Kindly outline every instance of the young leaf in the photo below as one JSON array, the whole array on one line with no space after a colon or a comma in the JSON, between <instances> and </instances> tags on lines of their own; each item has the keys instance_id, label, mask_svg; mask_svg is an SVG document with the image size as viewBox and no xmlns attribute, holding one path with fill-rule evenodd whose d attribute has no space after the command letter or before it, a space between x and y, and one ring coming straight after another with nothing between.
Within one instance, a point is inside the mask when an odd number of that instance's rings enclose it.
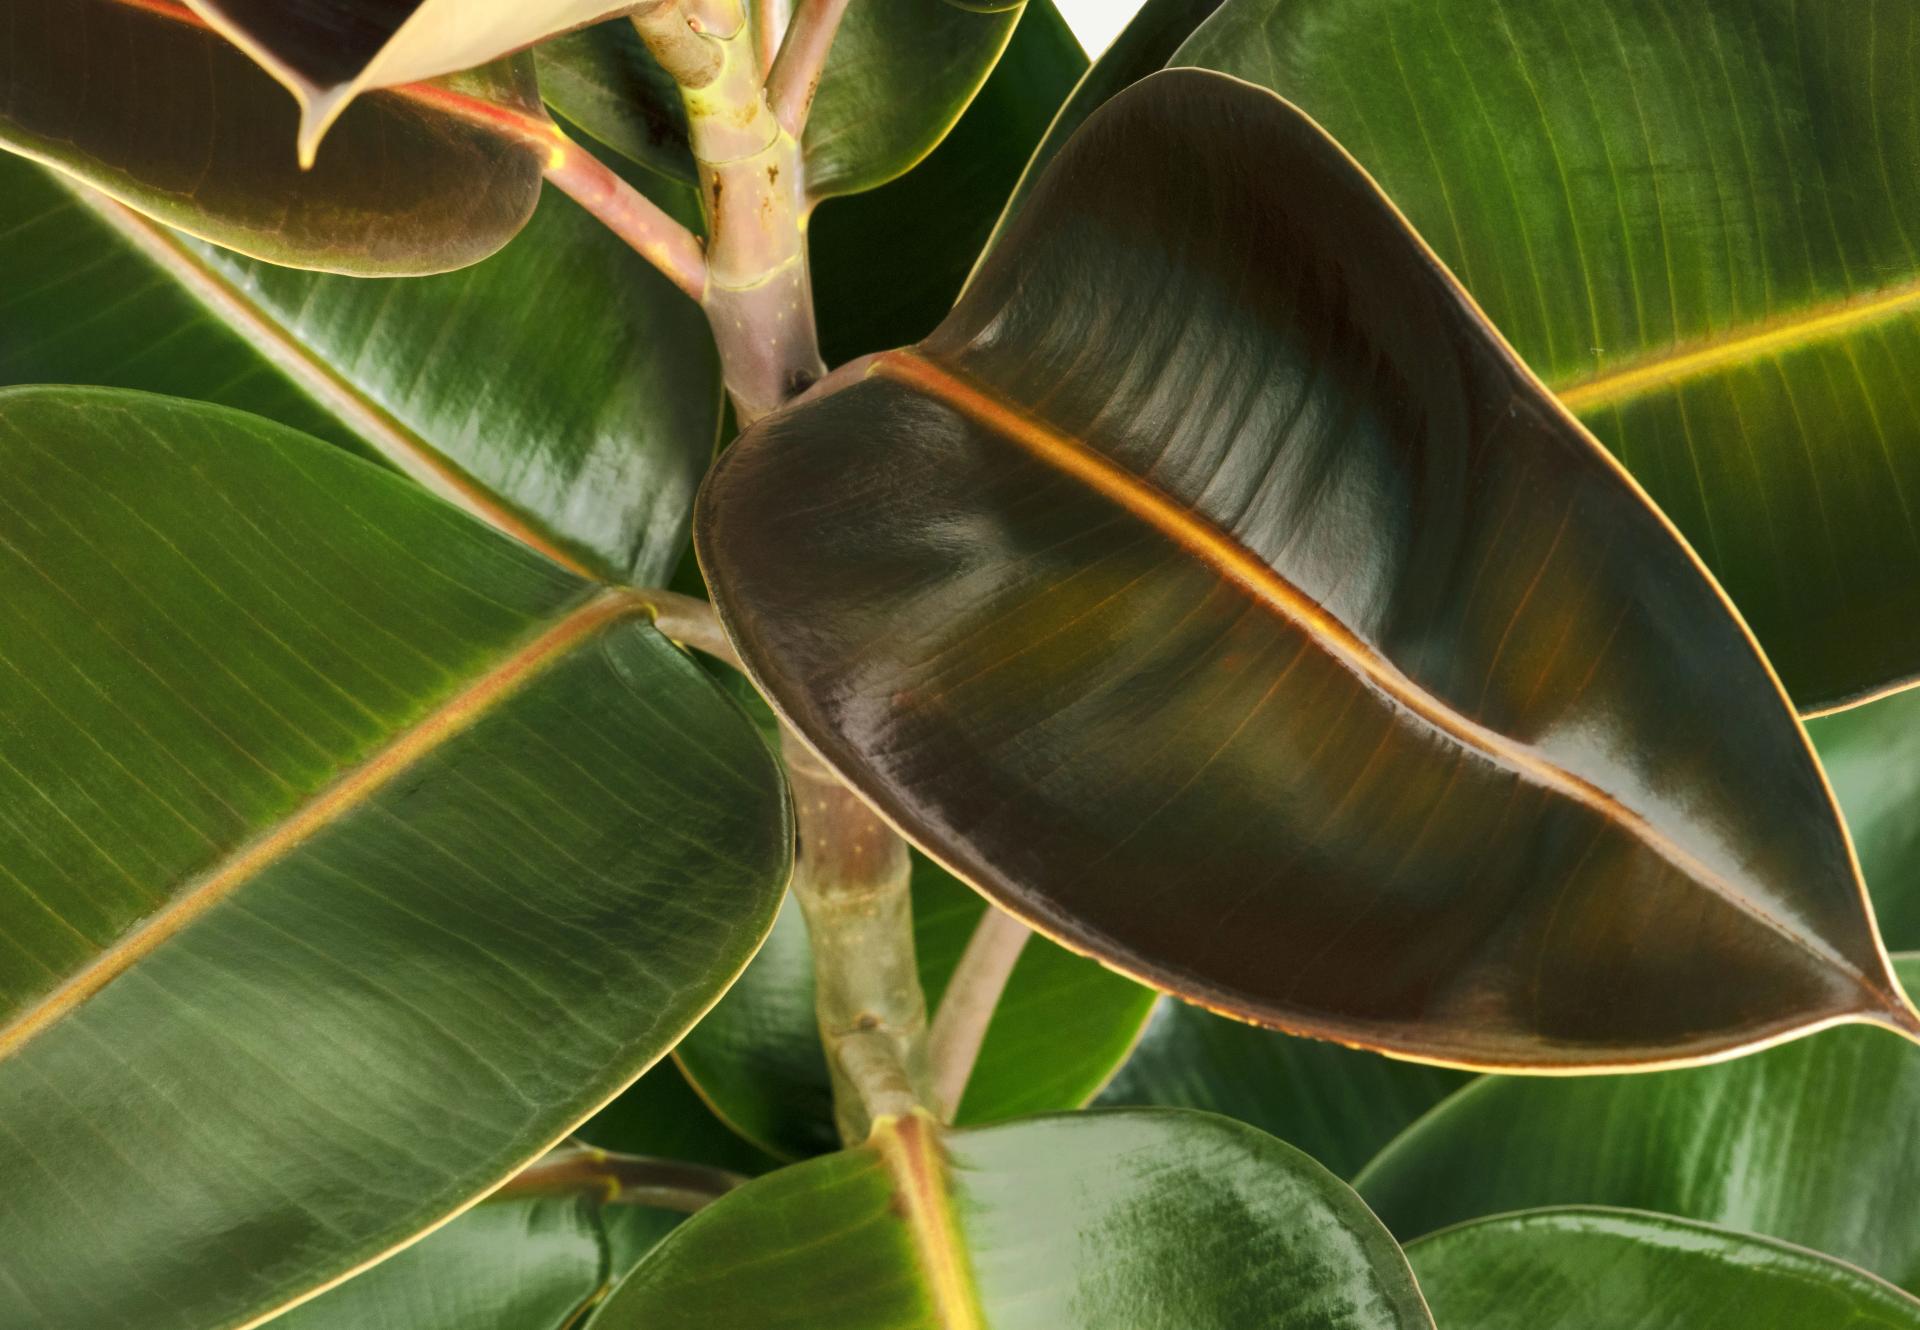
<instances>
[{"instance_id":1,"label":"young leaf","mask_svg":"<svg viewBox=\"0 0 1920 1330\"><path fill-rule=\"evenodd\" d=\"M584 572L609 580L658 585L669 577L684 545L692 493L711 456L720 414L719 368L700 310L650 265L562 196L545 199L525 231L494 258L455 274L377 282L279 268L188 239L89 191L71 191L25 160L0 159L0 228L8 235L0 297L0 383L71 382L161 390L249 409L384 459L442 496ZM526 317L532 309L565 310L565 317Z\"/></svg>"},{"instance_id":2,"label":"young leaf","mask_svg":"<svg viewBox=\"0 0 1920 1330\"><path fill-rule=\"evenodd\" d=\"M1831 796L1777 681L1724 596L1643 493L1530 375L1337 144L1271 93L1214 73L1168 70L1110 101L1062 152L947 322L920 346L848 367L805 403L750 430L707 478L695 536L723 620L747 664L792 725L924 848L1034 926L1147 981L1249 1019L1354 1044L1467 1065L1599 1069L1715 1057L1846 1018L1920 1028L1885 961Z\"/></svg>"},{"instance_id":3,"label":"young leaf","mask_svg":"<svg viewBox=\"0 0 1920 1330\"><path fill-rule=\"evenodd\" d=\"M1297 1147L1342 1178L1351 1178L1398 1133L1471 1078L1466 1073L1386 1058L1374 1053L1299 1038L1237 1022L1173 999L1160 1001L1137 1047L1095 1102L1101 1106L1153 1105L1204 1110L1237 1118Z\"/></svg>"},{"instance_id":4,"label":"young leaf","mask_svg":"<svg viewBox=\"0 0 1920 1330\"><path fill-rule=\"evenodd\" d=\"M1899 4L1607 3L1549 0L1489 9L1480 1L1230 0L1173 58L1268 85L1321 122L1372 173L1535 370L1632 471L1698 549L1745 614L1802 709L1838 706L1920 677L1920 243L1920 85L1912 76L1913 7Z\"/></svg>"},{"instance_id":5,"label":"young leaf","mask_svg":"<svg viewBox=\"0 0 1920 1330\"><path fill-rule=\"evenodd\" d=\"M1866 1031L1836 1030L1727 1064L1648 1076L1553 1080L1484 1079L1444 1103L1399 1137L1360 1176L1355 1186L1403 1240L1488 1213L1564 1204L1615 1205L1664 1212L1766 1234L1832 1254L1920 1293L1920 1230L1912 1221L1913 1197L1920 1188L1920 1160L1910 1148L1913 1121L1920 1112L1920 1050ZM1904 957L1898 964L1908 982L1920 982L1920 957Z\"/></svg>"},{"instance_id":6,"label":"young leaf","mask_svg":"<svg viewBox=\"0 0 1920 1330\"><path fill-rule=\"evenodd\" d=\"M1807 1330L1818 1326L1859 1330L1920 1330L1920 1300L1850 1266L1803 1248L1656 1214L1600 1209L1561 1209L1498 1217L1467 1224L1412 1244L1406 1252L1439 1324L1476 1330L1585 1330L1597 1326L1739 1327L1743 1330Z\"/></svg>"},{"instance_id":7,"label":"young leaf","mask_svg":"<svg viewBox=\"0 0 1920 1330\"><path fill-rule=\"evenodd\" d=\"M0 56L0 146L61 169L165 224L273 263L368 276L432 273L463 267L498 251L527 221L539 197L545 158L531 143L482 122L492 118L545 123L526 60L489 66L440 91L439 105L395 95L368 102L341 119L331 152L304 172L293 154L296 112L285 93L239 51L172 0L10 0ZM443 106L467 107L474 117L449 114Z\"/></svg>"},{"instance_id":8,"label":"young leaf","mask_svg":"<svg viewBox=\"0 0 1920 1330\"><path fill-rule=\"evenodd\" d=\"M637 597L585 584L390 475L282 427L220 408L100 389L13 389L0 394L0 599L8 608L0 773L0 1175L8 1180L0 1221L0 1324L48 1330L191 1330L252 1323L396 1248L519 1170L666 1052L737 974L769 927L790 864L784 788L762 742L694 663L653 630Z\"/></svg>"},{"instance_id":9,"label":"young leaf","mask_svg":"<svg viewBox=\"0 0 1920 1330\"><path fill-rule=\"evenodd\" d=\"M675 1059L709 1104L746 1139L789 1160L838 1149L831 1085L817 1033L813 968L805 923L795 902L787 901L766 944L727 995L675 1050ZM1104 1085L1131 1050L1152 1008L1152 992L1037 937L1023 951L989 1025L956 1119L965 1125L1082 1106ZM921 856L915 856L912 887L916 954L928 1008L936 1010L960 957L987 906L979 897Z\"/></svg>"},{"instance_id":10,"label":"young leaf","mask_svg":"<svg viewBox=\"0 0 1920 1330\"><path fill-rule=\"evenodd\" d=\"M300 110L298 145L301 161L310 165L322 137L355 99L365 91L421 81L481 66L554 35L634 7L636 0L323 0L318 4L288 5L276 0L185 0L198 14L247 53L296 97Z\"/></svg>"},{"instance_id":11,"label":"young leaf","mask_svg":"<svg viewBox=\"0 0 1920 1330\"><path fill-rule=\"evenodd\" d=\"M1346 1186L1292 1148L1225 1118L1167 1110L1128 1110L1049 1118L943 1133L924 1116L882 1120L869 1144L782 1170L739 1189L692 1218L620 1285L589 1323L589 1330L687 1330L751 1326L758 1330L893 1330L908 1325L960 1330L1213 1330L1431 1330L1432 1323L1399 1250Z\"/></svg>"}]
</instances>

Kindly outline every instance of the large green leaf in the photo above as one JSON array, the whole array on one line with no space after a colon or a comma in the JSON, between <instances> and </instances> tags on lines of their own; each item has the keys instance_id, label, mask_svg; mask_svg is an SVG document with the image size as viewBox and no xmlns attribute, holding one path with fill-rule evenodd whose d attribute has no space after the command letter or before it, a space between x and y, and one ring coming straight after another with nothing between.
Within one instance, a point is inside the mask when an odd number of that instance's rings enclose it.
<instances>
[{"instance_id":1,"label":"large green leaf","mask_svg":"<svg viewBox=\"0 0 1920 1330\"><path fill-rule=\"evenodd\" d=\"M653 268L562 196L545 200L527 228L502 254L456 274L377 282L280 268L187 239L91 192L70 192L28 162L0 159L0 382L76 382L159 390L243 407L382 456L433 490L580 569L610 580L657 584L669 577L685 539L694 489L710 458L721 410L718 362L699 309ZM657 193L669 204L693 209L692 197L663 182ZM564 318L529 316L540 309L565 310Z\"/></svg>"},{"instance_id":2,"label":"large green leaf","mask_svg":"<svg viewBox=\"0 0 1920 1330\"><path fill-rule=\"evenodd\" d=\"M310 163L320 140L354 100L364 91L415 82L480 66L560 32L585 25L634 5L637 0L316 0L291 6L278 0L185 0L186 4L246 52L293 94L300 107L299 151Z\"/></svg>"},{"instance_id":3,"label":"large green leaf","mask_svg":"<svg viewBox=\"0 0 1920 1330\"><path fill-rule=\"evenodd\" d=\"M1362 1173L1356 1186L1403 1240L1476 1216L1548 1205L1599 1203L1665 1212L1775 1236L1841 1257L1920 1293L1920 1227L1913 1222L1913 1197L1920 1188L1920 1159L1911 1148L1913 1122L1920 1113L1920 1051L1869 1031L1839 1030L1723 1065L1637 1077L1604 1077L1572 1081L1487 1078L1452 1097L1403 1134ZM1920 957L1904 957L1899 968L1909 982L1920 982Z\"/></svg>"},{"instance_id":4,"label":"large green leaf","mask_svg":"<svg viewBox=\"0 0 1920 1330\"><path fill-rule=\"evenodd\" d=\"M1909 690L1862 707L1809 721L1808 728L1852 834L1887 945L1900 950L1920 948L1920 691Z\"/></svg>"},{"instance_id":5,"label":"large green leaf","mask_svg":"<svg viewBox=\"0 0 1920 1330\"><path fill-rule=\"evenodd\" d=\"M1247 1122L1301 1149L1342 1178L1350 1178L1400 1131L1470 1079L1467 1073L1386 1058L1378 1054L1295 1037L1237 1022L1171 999L1161 999L1136 1048L1095 1103L1102 1106L1155 1105L1213 1111Z\"/></svg>"},{"instance_id":6,"label":"large green leaf","mask_svg":"<svg viewBox=\"0 0 1920 1330\"><path fill-rule=\"evenodd\" d=\"M723 622L759 683L790 723L925 849L1040 930L1204 1005L1301 1032L1452 1063L1588 1068L1712 1057L1846 1018L1917 1028L1879 945L1832 798L1780 687L1724 597L1646 497L1531 377L1337 145L1271 93L1213 73L1168 70L1108 102L1061 153L946 323L920 346L846 367L805 403L746 433L708 475L695 534Z\"/></svg>"},{"instance_id":7,"label":"large green leaf","mask_svg":"<svg viewBox=\"0 0 1920 1330\"><path fill-rule=\"evenodd\" d=\"M1658 1215L1603 1209L1560 1209L1493 1218L1449 1230L1411 1245L1407 1253L1441 1330L1590 1330L1598 1326L1671 1327L1689 1330L1913 1330L1920 1325L1920 1301L1852 1267L1803 1248Z\"/></svg>"},{"instance_id":8,"label":"large green leaf","mask_svg":"<svg viewBox=\"0 0 1920 1330\"><path fill-rule=\"evenodd\" d=\"M788 1168L741 1188L689 1220L615 1290L590 1323L591 1330L714 1330L715 1326L773 1330L1248 1330L1414 1330L1432 1325L1400 1251L1348 1189L1305 1156L1252 1129L1217 1117L1166 1110L1130 1110L1039 1119L941 1134L927 1118L883 1119L869 1144Z\"/></svg>"},{"instance_id":9,"label":"large green leaf","mask_svg":"<svg viewBox=\"0 0 1920 1330\"><path fill-rule=\"evenodd\" d=\"M0 1162L0 1324L48 1330L200 1330L248 1324L410 1239L529 1162L667 1050L738 973L770 924L789 862L783 785L759 737L688 658L650 628L637 596L594 588L378 469L272 423L215 407L101 389L11 389L0 395L0 597L9 621L0 671Z\"/></svg>"},{"instance_id":10,"label":"large green leaf","mask_svg":"<svg viewBox=\"0 0 1920 1330\"><path fill-rule=\"evenodd\" d=\"M544 159L534 145L443 109L450 104L519 121L541 115L528 61L489 66L440 91L438 104L396 94L369 100L342 117L330 152L309 171L301 171L293 151L297 112L285 93L244 55L171 0L11 0L0 42L0 146L61 169L167 224L275 263L365 275L441 272L479 261L505 244L528 221L540 193Z\"/></svg>"},{"instance_id":11,"label":"large green leaf","mask_svg":"<svg viewBox=\"0 0 1920 1330\"><path fill-rule=\"evenodd\" d=\"M1020 23L994 71L952 131L929 156L906 175L875 190L825 202L812 216L808 234L821 347L829 365L919 338L945 316L985 244L994 221L1034 147L1087 64L1084 53L1050 0L1029 0Z\"/></svg>"},{"instance_id":12,"label":"large green leaf","mask_svg":"<svg viewBox=\"0 0 1920 1330\"><path fill-rule=\"evenodd\" d=\"M608 1253L596 1197L574 1196L487 1201L420 1242L272 1322L282 1330L567 1330L607 1281Z\"/></svg>"},{"instance_id":13,"label":"large green leaf","mask_svg":"<svg viewBox=\"0 0 1920 1330\"><path fill-rule=\"evenodd\" d=\"M838 1148L831 1083L818 1035L812 961L806 924L796 903L788 899L771 935L737 984L675 1050L675 1059L712 1107L749 1140L790 1160ZM955 1120L976 1123L1083 1106L1104 1085L1131 1050L1152 1007L1153 992L1037 937L1024 948L993 1015ZM922 856L915 855L912 884L916 957L929 1010L937 1008L956 966L987 906L982 899Z\"/></svg>"},{"instance_id":14,"label":"large green leaf","mask_svg":"<svg viewBox=\"0 0 1920 1330\"><path fill-rule=\"evenodd\" d=\"M1235 73L1273 88L1318 119L1373 174L1531 365L1626 463L1727 585L1802 708L1830 707L1920 675L1920 223L1920 81L1913 77L1915 7L1887 0L1813 4L1776 0L1539 0L1490 8L1480 0L1230 0L1173 59Z\"/></svg>"}]
</instances>

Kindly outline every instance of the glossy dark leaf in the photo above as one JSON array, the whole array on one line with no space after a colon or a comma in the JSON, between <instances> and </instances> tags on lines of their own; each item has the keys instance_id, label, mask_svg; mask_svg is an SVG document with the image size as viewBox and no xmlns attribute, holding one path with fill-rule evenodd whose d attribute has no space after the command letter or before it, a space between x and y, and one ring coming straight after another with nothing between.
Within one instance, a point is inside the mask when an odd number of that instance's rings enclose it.
<instances>
[{"instance_id":1,"label":"glossy dark leaf","mask_svg":"<svg viewBox=\"0 0 1920 1330\"><path fill-rule=\"evenodd\" d=\"M790 898L767 941L736 985L674 1051L676 1060L715 1111L751 1142L791 1160L838 1148L830 1080L818 1037L812 963L805 921ZM1025 947L992 1018L956 1118L963 1124L998 1121L1017 1116L1081 1107L1104 1085L1131 1050L1152 1007L1151 991L1040 938ZM912 882L916 954L929 1010L935 1010L986 906L984 900L920 855L915 856Z\"/></svg>"},{"instance_id":2,"label":"glossy dark leaf","mask_svg":"<svg viewBox=\"0 0 1920 1330\"><path fill-rule=\"evenodd\" d=\"M770 924L789 865L784 790L763 743L692 662L652 629L636 596L589 585L382 471L267 421L218 408L102 389L12 389L0 394L0 598L9 615L0 676L0 1177L0 1324L48 1330L193 1330L247 1324L396 1248L531 1161L664 1053L734 978Z\"/></svg>"},{"instance_id":3,"label":"glossy dark leaf","mask_svg":"<svg viewBox=\"0 0 1920 1330\"><path fill-rule=\"evenodd\" d=\"M1807 728L1831 782L1853 838L1887 946L1899 950L1920 949L1920 691L1908 690L1859 708L1809 721Z\"/></svg>"},{"instance_id":4,"label":"glossy dark leaf","mask_svg":"<svg viewBox=\"0 0 1920 1330\"><path fill-rule=\"evenodd\" d=\"M616 1289L590 1322L590 1330L662 1330L752 1327L756 1330L986 1330L1408 1330L1429 1330L1432 1324L1400 1252L1344 1184L1286 1145L1224 1118L1165 1110L1133 1110L1039 1119L941 1134L926 1118L883 1119L870 1144L783 1170L741 1188L689 1220Z\"/></svg>"},{"instance_id":5,"label":"glossy dark leaf","mask_svg":"<svg viewBox=\"0 0 1920 1330\"><path fill-rule=\"evenodd\" d=\"M652 586L667 580L685 540L692 494L711 456L720 416L719 367L699 309L653 268L563 196L546 198L526 230L502 254L456 274L375 282L280 268L190 240L92 193L74 193L22 160L0 161L0 383L75 382L164 391L246 408L382 457L441 496L594 576ZM695 209L691 196L662 181L656 192L667 206ZM565 308L565 319L529 318L528 310Z\"/></svg>"},{"instance_id":6,"label":"glossy dark leaf","mask_svg":"<svg viewBox=\"0 0 1920 1330\"><path fill-rule=\"evenodd\" d=\"M1131 1055L1096 1101L1099 1106L1155 1105L1212 1111L1242 1120L1301 1149L1342 1178L1351 1178L1387 1143L1430 1108L1472 1079L1467 1073L1386 1058L1378 1054L1300 1038L1240 1023L1172 999L1162 999Z\"/></svg>"},{"instance_id":7,"label":"glossy dark leaf","mask_svg":"<svg viewBox=\"0 0 1920 1330\"><path fill-rule=\"evenodd\" d=\"M1557 1080L1485 1079L1447 1101L1403 1134L1363 1172L1355 1185L1403 1241L1466 1219L1506 1211L1565 1204L1617 1205L1675 1214L1769 1235L1829 1253L1920 1293L1920 1227L1913 1222L1913 1197L1920 1188L1920 1163L1909 1146L1920 1107L1920 1051L1874 1030L1836 1030L1727 1064L1645 1076ZM1920 958L1906 957L1899 964L1908 982L1920 981Z\"/></svg>"},{"instance_id":8,"label":"glossy dark leaf","mask_svg":"<svg viewBox=\"0 0 1920 1330\"><path fill-rule=\"evenodd\" d=\"M944 318L975 262L1022 167L1087 64L1085 55L1050 0L1030 0L1005 52L958 124L929 156L901 178L868 192L826 201L812 216L808 232L821 344L827 363L836 364L917 338Z\"/></svg>"},{"instance_id":9,"label":"glossy dark leaf","mask_svg":"<svg viewBox=\"0 0 1920 1330\"><path fill-rule=\"evenodd\" d=\"M1371 172L1530 364L1633 471L1724 582L1803 708L1829 707L1920 675L1920 241L1920 81L1913 77L1913 9L1908 4L1537 0L1490 9L1479 0L1230 0L1173 60L1223 70L1270 86L1320 121Z\"/></svg>"},{"instance_id":10,"label":"glossy dark leaf","mask_svg":"<svg viewBox=\"0 0 1920 1330\"><path fill-rule=\"evenodd\" d=\"M295 5L276 0L184 0L201 17L245 51L293 95L300 107L299 150L303 160L311 160L322 137L361 93L476 68L553 35L588 24L635 4L635 0L309 0Z\"/></svg>"},{"instance_id":11,"label":"glossy dark leaf","mask_svg":"<svg viewBox=\"0 0 1920 1330\"><path fill-rule=\"evenodd\" d=\"M1717 1056L1843 1019L1917 1026L1889 972L1829 792L1777 681L1716 586L1640 490L1533 379L1352 162L1312 123L1266 91L1204 71L1167 71L1111 100L1060 155L947 322L919 347L848 367L803 405L759 424L723 456L704 487L695 535L724 623L764 690L801 733L914 839L1017 915L1149 982L1265 1024L1421 1057L1474 1065L1597 1069Z\"/></svg>"},{"instance_id":12,"label":"glossy dark leaf","mask_svg":"<svg viewBox=\"0 0 1920 1330\"><path fill-rule=\"evenodd\" d=\"M1738 1327L1742 1330L1913 1330L1920 1325L1920 1301L1860 1270L1807 1249L1664 1216L1623 1210L1562 1209L1493 1218L1458 1227L1411 1245L1407 1254L1442 1330L1590 1330L1594 1327Z\"/></svg>"},{"instance_id":13,"label":"glossy dark leaf","mask_svg":"<svg viewBox=\"0 0 1920 1330\"><path fill-rule=\"evenodd\" d=\"M539 197L544 161L534 147L423 101L395 94L369 100L340 119L330 153L303 172L293 152L297 112L284 91L237 49L169 0L10 0L0 44L0 146L59 168L164 223L270 262L363 275L437 273L474 263L499 249L526 223ZM442 103L522 118L541 114L528 61L491 65L442 90Z\"/></svg>"},{"instance_id":14,"label":"glossy dark leaf","mask_svg":"<svg viewBox=\"0 0 1920 1330\"><path fill-rule=\"evenodd\" d=\"M593 26L546 41L534 52L542 97L552 108L604 146L651 171L691 187L697 180L697 167L689 145L686 109L677 85L648 53L634 25L623 20Z\"/></svg>"}]
</instances>

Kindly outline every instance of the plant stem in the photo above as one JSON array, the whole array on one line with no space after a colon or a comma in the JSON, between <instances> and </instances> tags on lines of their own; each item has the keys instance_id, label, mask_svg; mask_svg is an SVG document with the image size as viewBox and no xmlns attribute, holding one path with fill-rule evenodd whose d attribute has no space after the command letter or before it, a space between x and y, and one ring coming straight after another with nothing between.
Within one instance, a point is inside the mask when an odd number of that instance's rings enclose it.
<instances>
[{"instance_id":1,"label":"plant stem","mask_svg":"<svg viewBox=\"0 0 1920 1330\"><path fill-rule=\"evenodd\" d=\"M666 591L648 589L637 594L652 608L654 627L674 641L715 658L744 673L744 666L721 628L710 604L697 598Z\"/></svg>"},{"instance_id":2,"label":"plant stem","mask_svg":"<svg viewBox=\"0 0 1920 1330\"><path fill-rule=\"evenodd\" d=\"M800 0L766 80L767 99L779 124L796 139L802 134L810 108L821 79L829 51L849 0Z\"/></svg>"},{"instance_id":3,"label":"plant stem","mask_svg":"<svg viewBox=\"0 0 1920 1330\"><path fill-rule=\"evenodd\" d=\"M614 1153L583 1145L553 1152L518 1174L494 1193L496 1197L524 1196L599 1191L606 1203L636 1205L693 1213L748 1180L738 1174L693 1163Z\"/></svg>"},{"instance_id":4,"label":"plant stem","mask_svg":"<svg viewBox=\"0 0 1920 1330\"><path fill-rule=\"evenodd\" d=\"M699 240L651 200L647 199L589 152L573 142L555 127L553 132L558 141L551 151L545 179L567 194L697 301L703 300L708 284L707 263Z\"/></svg>"},{"instance_id":5,"label":"plant stem","mask_svg":"<svg viewBox=\"0 0 1920 1330\"><path fill-rule=\"evenodd\" d=\"M929 1039L935 1109L942 1120L951 1121L960 1103L994 1013L1017 962L1032 934L1021 921L989 904L955 969L936 1014Z\"/></svg>"},{"instance_id":6,"label":"plant stem","mask_svg":"<svg viewBox=\"0 0 1920 1330\"><path fill-rule=\"evenodd\" d=\"M764 71L771 70L788 19L788 6L785 0L750 0L750 20L755 36L755 51L759 66Z\"/></svg>"},{"instance_id":7,"label":"plant stem","mask_svg":"<svg viewBox=\"0 0 1920 1330\"><path fill-rule=\"evenodd\" d=\"M687 13L688 0L658 0L632 18L651 52L680 85L708 223L707 280L701 299L720 352L725 380L741 424L751 424L806 389L826 372L818 348L805 237L804 171L798 140L778 123L764 93L753 31L743 18L730 32L709 30L710 19Z\"/></svg>"},{"instance_id":8,"label":"plant stem","mask_svg":"<svg viewBox=\"0 0 1920 1330\"><path fill-rule=\"evenodd\" d=\"M833 1083L837 1128L848 1145L865 1141L876 1120L932 1104L926 1009L914 952L909 884L910 864L906 843L790 733L783 744L794 795L799 842L793 889L807 921L814 958L817 1020Z\"/></svg>"}]
</instances>

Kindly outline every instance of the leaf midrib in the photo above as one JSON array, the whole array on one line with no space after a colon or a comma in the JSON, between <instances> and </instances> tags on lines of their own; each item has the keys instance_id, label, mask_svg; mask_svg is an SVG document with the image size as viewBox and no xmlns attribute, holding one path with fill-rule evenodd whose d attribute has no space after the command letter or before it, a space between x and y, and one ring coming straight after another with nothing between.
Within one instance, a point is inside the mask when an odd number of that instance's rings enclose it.
<instances>
[{"instance_id":1,"label":"leaf midrib","mask_svg":"<svg viewBox=\"0 0 1920 1330\"><path fill-rule=\"evenodd\" d=\"M897 1119L881 1119L876 1125L870 1141L885 1167L908 1224L939 1330L987 1330L970 1264L955 1224L944 1159L933 1119L919 1111Z\"/></svg>"},{"instance_id":2,"label":"leaf midrib","mask_svg":"<svg viewBox=\"0 0 1920 1330\"><path fill-rule=\"evenodd\" d=\"M1214 522L1078 440L1018 411L992 393L916 351L902 350L878 356L867 370L921 392L1110 500L1273 611L1380 694L1445 737L1530 782L1580 804L1627 831L1660 858L1798 950L1855 978L1862 990L1879 1002L1881 987L1821 939L1804 935L1748 897L1716 870L1600 787L1457 711L1403 673L1335 617Z\"/></svg>"},{"instance_id":3,"label":"leaf midrib","mask_svg":"<svg viewBox=\"0 0 1920 1330\"><path fill-rule=\"evenodd\" d=\"M643 596L633 591L604 591L570 609L391 738L377 752L307 799L280 821L234 849L74 973L0 1027L0 1062L7 1058L273 864L353 812L437 748L471 728L495 708L581 644L621 620L652 612Z\"/></svg>"},{"instance_id":4,"label":"leaf midrib","mask_svg":"<svg viewBox=\"0 0 1920 1330\"><path fill-rule=\"evenodd\" d=\"M1590 376L1569 378L1548 385L1570 411L1581 413L1620 404L1625 401L1779 353L1805 349L1920 309L1920 277L1864 296L1854 295L1802 307L1785 317L1735 327L1701 338L1679 342L1653 355L1628 361Z\"/></svg>"}]
</instances>

